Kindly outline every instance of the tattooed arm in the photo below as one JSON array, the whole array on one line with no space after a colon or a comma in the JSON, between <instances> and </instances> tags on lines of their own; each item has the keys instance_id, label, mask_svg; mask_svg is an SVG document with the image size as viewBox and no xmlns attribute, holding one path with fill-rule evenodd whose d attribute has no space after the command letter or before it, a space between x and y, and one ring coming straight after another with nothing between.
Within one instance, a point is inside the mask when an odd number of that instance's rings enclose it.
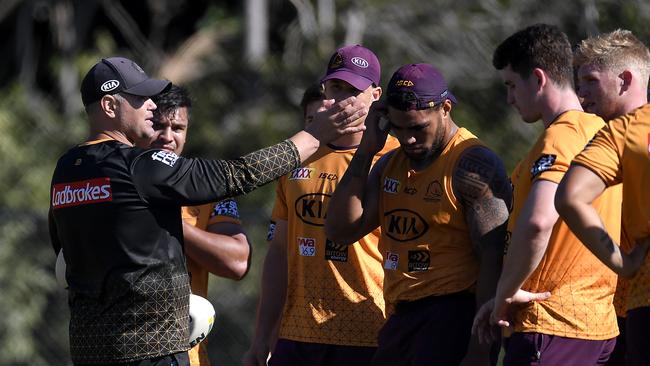
<instances>
[{"instance_id":1,"label":"tattooed arm","mask_svg":"<svg viewBox=\"0 0 650 366\"><path fill-rule=\"evenodd\" d=\"M453 177L453 184L454 194L460 199L465 211L465 217L472 242L481 263L481 267L477 295L477 305L482 304L493 296L500 271L506 235L508 215L512 192L503 164L497 155L485 147L479 146L467 149L460 158Z\"/></svg>"},{"instance_id":2,"label":"tattooed arm","mask_svg":"<svg viewBox=\"0 0 650 366\"><path fill-rule=\"evenodd\" d=\"M454 173L452 183L455 195L460 199L465 211L465 216L471 239L480 262L479 276L477 284L476 304L478 308L494 295L502 264L503 250L506 238L507 223L512 192L511 187L501 160L490 149L480 146L467 149L460 158ZM476 333L472 338L463 364L484 364L488 361L489 346L479 346L478 338Z\"/></svg>"},{"instance_id":3,"label":"tattooed arm","mask_svg":"<svg viewBox=\"0 0 650 366\"><path fill-rule=\"evenodd\" d=\"M648 239L642 242L629 255L622 252L606 230L600 217L591 204L606 188L605 183L593 172L589 169L580 165L572 165L560 183L555 199L555 207L570 228L588 249L606 265L616 273L623 276L630 276L634 275L643 262L648 247L646 243Z\"/></svg>"}]
</instances>

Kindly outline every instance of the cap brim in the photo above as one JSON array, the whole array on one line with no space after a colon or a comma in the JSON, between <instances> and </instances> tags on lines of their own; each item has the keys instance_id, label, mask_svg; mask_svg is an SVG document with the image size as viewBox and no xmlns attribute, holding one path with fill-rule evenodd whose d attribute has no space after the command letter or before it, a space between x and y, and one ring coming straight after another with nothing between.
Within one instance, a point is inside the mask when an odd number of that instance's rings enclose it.
<instances>
[{"instance_id":1,"label":"cap brim","mask_svg":"<svg viewBox=\"0 0 650 366\"><path fill-rule=\"evenodd\" d=\"M126 93L141 96L145 96L149 97L154 96L168 90L172 84L169 80L148 79L136 85L122 91Z\"/></svg>"},{"instance_id":2,"label":"cap brim","mask_svg":"<svg viewBox=\"0 0 650 366\"><path fill-rule=\"evenodd\" d=\"M347 82L357 89L364 92L367 88L374 83L366 78L345 70L339 70L327 75L321 79L321 83L323 83L327 80L335 79L339 79Z\"/></svg>"},{"instance_id":3,"label":"cap brim","mask_svg":"<svg viewBox=\"0 0 650 366\"><path fill-rule=\"evenodd\" d=\"M450 100L455 104L457 104L458 103L456 98L449 90L448 93L446 97L446 98Z\"/></svg>"}]
</instances>

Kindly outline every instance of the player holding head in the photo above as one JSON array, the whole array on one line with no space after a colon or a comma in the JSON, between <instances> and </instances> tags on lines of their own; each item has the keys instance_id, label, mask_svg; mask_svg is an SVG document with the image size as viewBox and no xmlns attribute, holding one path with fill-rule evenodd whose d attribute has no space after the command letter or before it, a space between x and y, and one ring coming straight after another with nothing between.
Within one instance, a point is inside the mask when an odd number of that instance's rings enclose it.
<instances>
[{"instance_id":1,"label":"player holding head","mask_svg":"<svg viewBox=\"0 0 650 366\"><path fill-rule=\"evenodd\" d=\"M475 338L469 339L475 308L493 295L501 263L510 194L510 186L501 160L469 131L458 126L451 117L456 101L441 73L430 64L407 64L394 73L387 87L387 108L374 109L369 116L363 140L330 203L326 225L327 234L337 242L349 243L377 228L381 228L380 247L384 265L384 294L387 302L395 304L395 310L379 334L377 352L373 359L372 365L431 365L484 364L488 362L489 347L481 347ZM374 155L382 150L389 128L399 140L400 147L381 158L370 171Z\"/></svg>"}]
</instances>

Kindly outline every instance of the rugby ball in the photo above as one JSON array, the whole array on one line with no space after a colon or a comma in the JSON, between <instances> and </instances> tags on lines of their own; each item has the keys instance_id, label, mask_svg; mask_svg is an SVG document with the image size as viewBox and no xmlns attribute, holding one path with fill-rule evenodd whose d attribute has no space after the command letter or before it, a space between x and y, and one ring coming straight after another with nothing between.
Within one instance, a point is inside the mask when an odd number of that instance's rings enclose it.
<instances>
[{"instance_id":1,"label":"rugby ball","mask_svg":"<svg viewBox=\"0 0 650 366\"><path fill-rule=\"evenodd\" d=\"M190 322L189 326L190 330L190 334L189 343L190 347L193 347L205 339L211 330L213 326L215 315L215 310L211 303L206 299L198 295L190 294L189 308Z\"/></svg>"},{"instance_id":2,"label":"rugby ball","mask_svg":"<svg viewBox=\"0 0 650 366\"><path fill-rule=\"evenodd\" d=\"M67 289L68 285L66 278L66 264L62 249L60 250L56 260L55 269L55 274L57 282L62 288Z\"/></svg>"}]
</instances>

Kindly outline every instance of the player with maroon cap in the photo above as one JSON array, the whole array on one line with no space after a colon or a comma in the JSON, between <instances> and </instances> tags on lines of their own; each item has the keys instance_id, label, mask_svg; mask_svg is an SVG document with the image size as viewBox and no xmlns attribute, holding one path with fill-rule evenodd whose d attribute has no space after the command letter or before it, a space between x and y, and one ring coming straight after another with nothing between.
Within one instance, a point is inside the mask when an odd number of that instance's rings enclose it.
<instances>
[{"instance_id":1,"label":"player with maroon cap","mask_svg":"<svg viewBox=\"0 0 650 366\"><path fill-rule=\"evenodd\" d=\"M373 108L367 119L367 129L350 165L331 199L327 215L326 232L333 240L343 243L352 242L379 226L381 230L380 248L383 256L385 300L396 307L378 336L378 349L372 361L372 365L457 365L463 362L468 365L486 364L489 360L489 347L480 346L476 339L469 340L475 308L493 295L500 270L511 191L502 161L469 131L455 124L450 114L457 101L439 71L429 64L408 64L395 71L387 87L387 109ZM402 147L382 157L371 170L372 157L383 147L390 128ZM386 119L388 128L382 130L380 121Z\"/></svg>"},{"instance_id":2,"label":"player with maroon cap","mask_svg":"<svg viewBox=\"0 0 650 366\"><path fill-rule=\"evenodd\" d=\"M385 308L382 289L383 277L381 254L377 246L377 233L371 233L349 246L331 240L325 234L323 226L329 198L347 167L363 135L359 133L338 139L323 147L299 168L281 178L276 189L276 197L269 234L270 245L265 262L255 335L250 350L245 359L245 365L264 366L271 350L269 365L368 365L375 350L377 333L385 320ZM322 80L326 102L343 100L351 96L362 99L369 105L381 97L379 62L373 51L358 45L339 48L331 57L326 73ZM397 142L392 138L379 155L397 146ZM279 322L279 338L276 343L275 329Z\"/></svg>"}]
</instances>

